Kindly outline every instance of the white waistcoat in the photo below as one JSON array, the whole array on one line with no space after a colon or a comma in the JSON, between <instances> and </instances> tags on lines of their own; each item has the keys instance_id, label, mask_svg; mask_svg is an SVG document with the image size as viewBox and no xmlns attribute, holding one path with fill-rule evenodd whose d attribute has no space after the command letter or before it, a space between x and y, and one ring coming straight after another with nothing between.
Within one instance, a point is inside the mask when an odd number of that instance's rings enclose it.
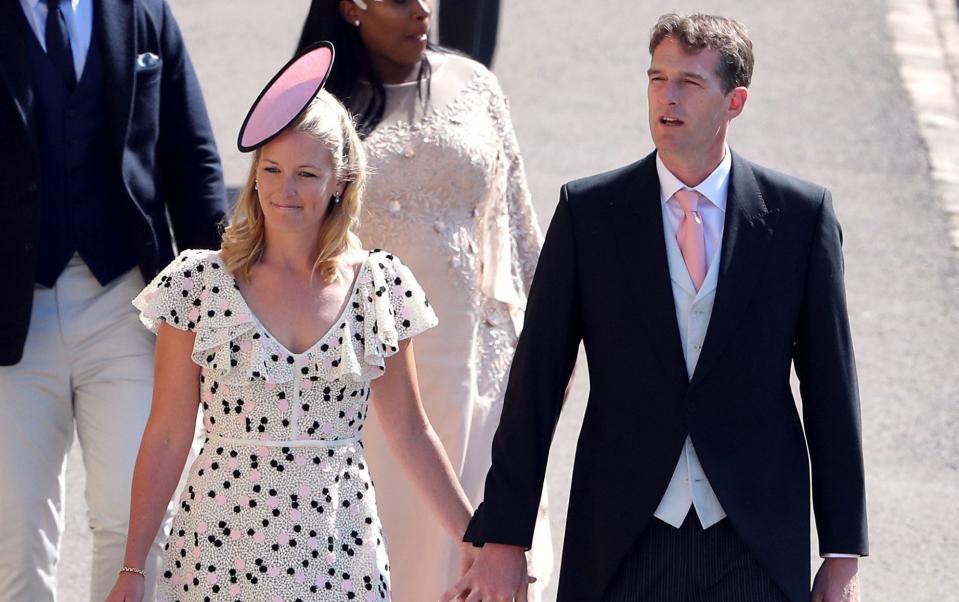
<instances>
[{"instance_id":1,"label":"white waistcoat","mask_svg":"<svg viewBox=\"0 0 959 602\"><path fill-rule=\"evenodd\" d=\"M714 304L721 252L721 242L715 251L702 287L697 293L687 269L673 228L663 215L669 269L680 336L688 374L691 379L699 358ZM704 529L708 528L726 516L700 464L691 438L687 437L676 467L667 489L653 516L677 528L681 526L692 504Z\"/></svg>"}]
</instances>

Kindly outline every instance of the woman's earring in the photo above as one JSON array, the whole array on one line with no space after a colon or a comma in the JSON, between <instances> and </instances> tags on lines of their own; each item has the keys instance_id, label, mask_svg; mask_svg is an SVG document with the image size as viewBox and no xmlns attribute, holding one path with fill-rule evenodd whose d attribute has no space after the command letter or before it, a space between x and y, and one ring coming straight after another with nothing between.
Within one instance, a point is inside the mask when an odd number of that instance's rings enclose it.
<instances>
[{"instance_id":1,"label":"woman's earring","mask_svg":"<svg viewBox=\"0 0 959 602\"><path fill-rule=\"evenodd\" d=\"M258 181L256 180L255 179L253 189L254 191L258 191Z\"/></svg>"},{"instance_id":2,"label":"woman's earring","mask_svg":"<svg viewBox=\"0 0 959 602\"><path fill-rule=\"evenodd\" d=\"M333 195L333 202L338 205L341 201L341 194L342 193L338 192Z\"/></svg>"},{"instance_id":3,"label":"woman's earring","mask_svg":"<svg viewBox=\"0 0 959 602\"><path fill-rule=\"evenodd\" d=\"M354 26L359 27L360 25L360 21L358 19L353 22Z\"/></svg>"}]
</instances>

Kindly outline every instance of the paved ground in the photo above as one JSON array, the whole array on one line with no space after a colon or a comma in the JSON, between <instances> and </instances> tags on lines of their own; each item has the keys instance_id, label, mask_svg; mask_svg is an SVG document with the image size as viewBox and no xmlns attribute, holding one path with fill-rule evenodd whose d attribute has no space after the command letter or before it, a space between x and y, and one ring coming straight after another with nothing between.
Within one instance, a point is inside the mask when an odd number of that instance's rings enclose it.
<instances>
[{"instance_id":1,"label":"paved ground","mask_svg":"<svg viewBox=\"0 0 959 602\"><path fill-rule=\"evenodd\" d=\"M882 1L863 0L791 2L715 0L707 4L676 0L673 7L685 11L705 10L741 18L751 29L758 60L747 110L733 128L732 145L751 159L830 186L845 230L847 283L862 393L872 547L872 556L862 562L865 599L873 601L939 601L959 599L959 450L956 433L959 426L959 308L959 262L949 247L945 219L934 197L927 156L909 101L901 85ZM581 0L506 0L496 71L512 100L513 116L542 223L549 220L561 182L636 160L650 150L644 94L647 32L659 11L658 5L625 0L586 3ZM248 105L264 81L292 50L307 3L303 0L268 3L251 0L173 0L172 4L187 38L207 96L230 185L238 184L248 163L234 149L235 133ZM68 529L63 557L61 599L71 602L85 599L88 541L83 515L82 475L74 449L68 481ZM561 542L568 478L587 389L585 364L558 431L549 472L557 553Z\"/></svg>"}]
</instances>

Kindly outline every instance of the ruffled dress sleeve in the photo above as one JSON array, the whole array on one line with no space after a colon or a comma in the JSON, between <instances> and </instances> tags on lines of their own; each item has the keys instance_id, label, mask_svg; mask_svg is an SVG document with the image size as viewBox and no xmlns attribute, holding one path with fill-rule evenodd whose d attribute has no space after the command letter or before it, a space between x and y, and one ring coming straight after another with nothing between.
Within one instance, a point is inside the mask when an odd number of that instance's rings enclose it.
<instances>
[{"instance_id":1,"label":"ruffled dress sleeve","mask_svg":"<svg viewBox=\"0 0 959 602\"><path fill-rule=\"evenodd\" d=\"M185 331L196 332L201 316L201 293L203 289L203 272L206 261L213 252L208 250L185 250L155 277L131 303L140 311L140 321L155 334L158 330L161 322L165 322L174 327Z\"/></svg>"},{"instance_id":2,"label":"ruffled dress sleeve","mask_svg":"<svg viewBox=\"0 0 959 602\"><path fill-rule=\"evenodd\" d=\"M398 351L400 341L416 336L438 324L438 319L424 292L409 269L393 254L378 250L371 253L368 277L366 283L364 312L356 318L364 324L364 359L366 364L377 367L381 373L385 370L385 359Z\"/></svg>"}]
</instances>

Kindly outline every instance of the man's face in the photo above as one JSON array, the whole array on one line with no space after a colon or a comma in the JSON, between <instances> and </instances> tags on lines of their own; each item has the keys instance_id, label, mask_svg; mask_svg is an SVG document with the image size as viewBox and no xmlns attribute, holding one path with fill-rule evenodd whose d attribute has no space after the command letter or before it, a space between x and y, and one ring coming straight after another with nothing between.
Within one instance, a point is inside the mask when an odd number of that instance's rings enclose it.
<instances>
[{"instance_id":1,"label":"man's face","mask_svg":"<svg viewBox=\"0 0 959 602\"><path fill-rule=\"evenodd\" d=\"M660 153L678 158L695 159L723 146L728 122L740 112L742 107L733 100L734 90L724 95L721 79L717 73L720 56L716 50L707 48L691 55L673 37L666 37L654 50L648 72L648 97L650 129L656 148Z\"/></svg>"}]
</instances>

